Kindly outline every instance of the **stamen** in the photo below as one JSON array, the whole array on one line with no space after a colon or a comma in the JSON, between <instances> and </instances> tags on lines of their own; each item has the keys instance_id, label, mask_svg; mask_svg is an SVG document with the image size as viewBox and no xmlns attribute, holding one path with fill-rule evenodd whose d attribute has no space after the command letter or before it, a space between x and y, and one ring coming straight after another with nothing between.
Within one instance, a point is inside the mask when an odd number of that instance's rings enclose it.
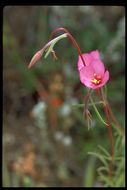
<instances>
[{"instance_id":1,"label":"stamen","mask_svg":"<svg viewBox=\"0 0 127 190\"><path fill-rule=\"evenodd\" d=\"M91 81L92 83L97 85L101 83L101 76L96 74L97 73L94 73L94 77Z\"/></svg>"}]
</instances>

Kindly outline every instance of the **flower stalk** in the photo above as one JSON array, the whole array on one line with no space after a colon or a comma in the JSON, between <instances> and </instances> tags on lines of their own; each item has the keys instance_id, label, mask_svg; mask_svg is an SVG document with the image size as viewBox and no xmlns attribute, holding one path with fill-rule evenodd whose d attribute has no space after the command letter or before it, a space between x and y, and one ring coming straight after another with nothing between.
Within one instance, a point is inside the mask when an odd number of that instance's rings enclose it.
<instances>
[{"instance_id":1,"label":"flower stalk","mask_svg":"<svg viewBox=\"0 0 127 190\"><path fill-rule=\"evenodd\" d=\"M103 89L101 88L100 90L102 101L106 102L104 104L104 110L107 122L108 126L107 124L109 137L111 148L111 159L112 157L109 167L109 173L110 179L112 179L112 175L114 162L114 147L113 136L112 129L110 124L109 113L107 105L107 101L105 99L104 92L103 94Z\"/></svg>"},{"instance_id":2,"label":"flower stalk","mask_svg":"<svg viewBox=\"0 0 127 190\"><path fill-rule=\"evenodd\" d=\"M62 28L58 28L53 31L50 36L50 39L52 39L52 38L56 33L60 31L64 31L68 36L70 40L73 44L77 50L79 55L80 56L82 61L84 65L85 66L86 66L85 62L83 58L81 50L79 46L76 41L67 29L60 27Z\"/></svg>"}]
</instances>

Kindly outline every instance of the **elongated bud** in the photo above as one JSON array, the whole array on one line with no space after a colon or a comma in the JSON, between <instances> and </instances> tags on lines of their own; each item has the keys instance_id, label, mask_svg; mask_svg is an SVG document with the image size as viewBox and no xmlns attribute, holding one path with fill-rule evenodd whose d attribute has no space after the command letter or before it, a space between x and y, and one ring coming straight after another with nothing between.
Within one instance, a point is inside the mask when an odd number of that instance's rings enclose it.
<instances>
[{"instance_id":1,"label":"elongated bud","mask_svg":"<svg viewBox=\"0 0 127 190\"><path fill-rule=\"evenodd\" d=\"M33 57L31 60L29 65L28 66L29 70L41 57L43 52L42 50L39 50Z\"/></svg>"}]
</instances>

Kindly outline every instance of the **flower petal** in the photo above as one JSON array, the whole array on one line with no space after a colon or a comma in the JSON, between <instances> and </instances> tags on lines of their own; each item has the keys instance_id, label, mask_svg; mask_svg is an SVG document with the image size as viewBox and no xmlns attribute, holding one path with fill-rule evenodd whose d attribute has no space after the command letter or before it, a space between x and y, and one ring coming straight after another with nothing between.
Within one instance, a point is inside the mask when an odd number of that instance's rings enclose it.
<instances>
[{"instance_id":1,"label":"flower petal","mask_svg":"<svg viewBox=\"0 0 127 190\"><path fill-rule=\"evenodd\" d=\"M84 81L91 81L93 77L94 73L94 69L91 67L91 63L89 66L86 66L82 68L79 72L80 78L80 80L84 85Z\"/></svg>"},{"instance_id":2,"label":"flower petal","mask_svg":"<svg viewBox=\"0 0 127 190\"><path fill-rule=\"evenodd\" d=\"M96 51L93 51L90 53L93 58L96 59L100 59L100 54L98 50L94 50Z\"/></svg>"},{"instance_id":3,"label":"flower petal","mask_svg":"<svg viewBox=\"0 0 127 190\"><path fill-rule=\"evenodd\" d=\"M92 81L85 80L82 82L86 87L94 89L95 85L90 82Z\"/></svg>"},{"instance_id":4,"label":"flower petal","mask_svg":"<svg viewBox=\"0 0 127 190\"><path fill-rule=\"evenodd\" d=\"M96 89L97 89L105 85L109 79L109 71L106 71L104 75L104 78L103 78L101 83L98 85L92 84L92 82L89 86L89 88Z\"/></svg>"},{"instance_id":5,"label":"flower petal","mask_svg":"<svg viewBox=\"0 0 127 190\"><path fill-rule=\"evenodd\" d=\"M103 78L102 83L106 84L106 83L109 79L109 71L106 71Z\"/></svg>"},{"instance_id":6,"label":"flower petal","mask_svg":"<svg viewBox=\"0 0 127 190\"><path fill-rule=\"evenodd\" d=\"M101 76L102 77L103 77L105 69L104 66L103 62L99 60L95 60L97 61L93 61L91 64L93 65L90 67L93 67L94 71L96 74Z\"/></svg>"},{"instance_id":7,"label":"flower petal","mask_svg":"<svg viewBox=\"0 0 127 190\"><path fill-rule=\"evenodd\" d=\"M86 66L88 66L90 64L93 59L93 57L89 54L91 53L85 53L83 54L82 55L82 56L85 62ZM78 70L81 70L84 66L84 65L80 56L79 55L78 64Z\"/></svg>"},{"instance_id":8,"label":"flower petal","mask_svg":"<svg viewBox=\"0 0 127 190\"><path fill-rule=\"evenodd\" d=\"M86 72L81 71L83 72L80 71L80 79L81 81L86 87L94 89L97 89L105 85L109 79L109 71L107 71L105 72L104 77L102 80L102 82L98 85L92 83L90 79L89 77L89 79L83 76L82 77L82 72L85 73Z\"/></svg>"}]
</instances>

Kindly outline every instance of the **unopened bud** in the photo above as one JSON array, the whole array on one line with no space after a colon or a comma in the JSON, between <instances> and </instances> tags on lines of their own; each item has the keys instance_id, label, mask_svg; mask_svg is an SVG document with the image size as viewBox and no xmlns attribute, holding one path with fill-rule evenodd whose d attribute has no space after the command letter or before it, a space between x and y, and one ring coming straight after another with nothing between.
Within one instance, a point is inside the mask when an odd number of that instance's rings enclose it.
<instances>
[{"instance_id":1,"label":"unopened bud","mask_svg":"<svg viewBox=\"0 0 127 190\"><path fill-rule=\"evenodd\" d=\"M33 57L31 60L30 64L28 66L29 70L41 57L43 52L42 50L39 50Z\"/></svg>"}]
</instances>

